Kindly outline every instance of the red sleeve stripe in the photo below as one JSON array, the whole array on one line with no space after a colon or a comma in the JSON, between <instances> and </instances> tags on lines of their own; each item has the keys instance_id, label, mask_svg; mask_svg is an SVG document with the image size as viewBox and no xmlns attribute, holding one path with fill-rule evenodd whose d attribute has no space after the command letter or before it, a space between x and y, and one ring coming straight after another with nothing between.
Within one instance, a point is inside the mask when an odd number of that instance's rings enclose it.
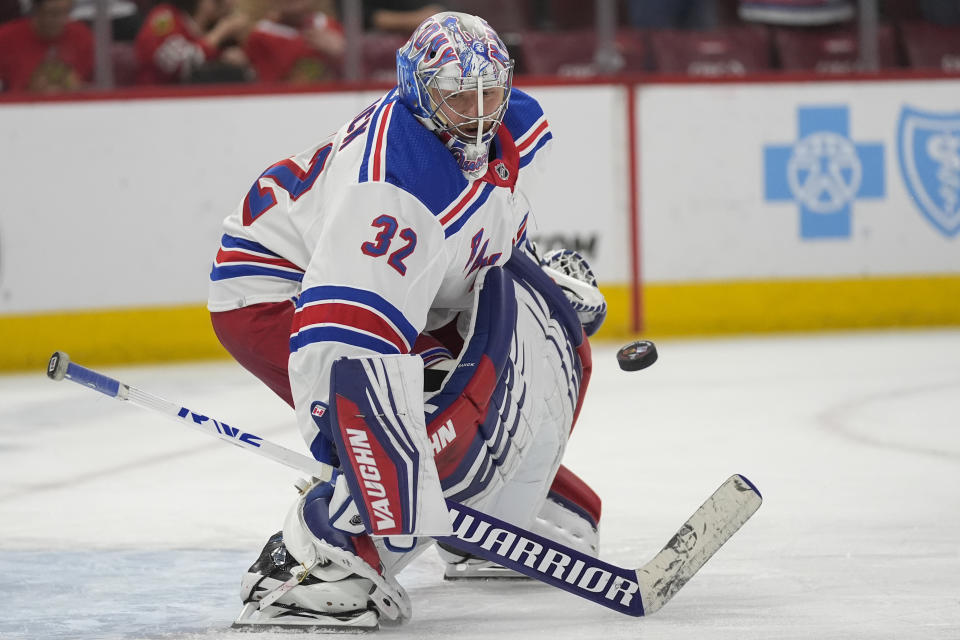
<instances>
[{"instance_id":1,"label":"red sleeve stripe","mask_svg":"<svg viewBox=\"0 0 960 640\"><path fill-rule=\"evenodd\" d=\"M400 353L408 353L411 347L396 326L375 310L367 307L345 302L321 302L300 308L296 313L292 327L294 335L306 329L317 326L338 326L378 337L394 345Z\"/></svg>"},{"instance_id":2,"label":"red sleeve stripe","mask_svg":"<svg viewBox=\"0 0 960 640\"><path fill-rule=\"evenodd\" d=\"M282 258L265 256L259 254L233 250L225 250L221 248L217 253L216 260L216 265L233 264L265 264L296 271L303 272L298 266Z\"/></svg>"},{"instance_id":3,"label":"red sleeve stripe","mask_svg":"<svg viewBox=\"0 0 960 640\"><path fill-rule=\"evenodd\" d=\"M380 116L377 124L376 139L373 157L371 181L385 181L386 153L386 132L389 126L394 102L389 102L384 108L383 112Z\"/></svg>"},{"instance_id":4,"label":"red sleeve stripe","mask_svg":"<svg viewBox=\"0 0 960 640\"><path fill-rule=\"evenodd\" d=\"M541 119L526 133L519 137L516 142L517 151L522 155L527 150L533 147L536 143L549 129L549 125L545 117L541 117Z\"/></svg>"}]
</instances>

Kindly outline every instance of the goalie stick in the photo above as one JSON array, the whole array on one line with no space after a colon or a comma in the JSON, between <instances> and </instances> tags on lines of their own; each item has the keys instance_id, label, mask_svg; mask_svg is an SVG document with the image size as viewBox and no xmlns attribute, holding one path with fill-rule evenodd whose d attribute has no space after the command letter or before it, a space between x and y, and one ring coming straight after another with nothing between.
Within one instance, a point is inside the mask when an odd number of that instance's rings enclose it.
<instances>
[{"instance_id":1,"label":"goalie stick","mask_svg":"<svg viewBox=\"0 0 960 640\"><path fill-rule=\"evenodd\" d=\"M762 498L756 487L743 476L736 474L727 479L685 523L654 558L637 569L616 566L453 501L447 500L455 535L436 537L441 542L624 614L637 617L651 614L660 609L759 508ZM331 479L333 467L163 399L72 362L66 354L58 351L50 359L46 375L54 380L67 379L110 396L165 415L181 423L324 481Z\"/></svg>"}]
</instances>

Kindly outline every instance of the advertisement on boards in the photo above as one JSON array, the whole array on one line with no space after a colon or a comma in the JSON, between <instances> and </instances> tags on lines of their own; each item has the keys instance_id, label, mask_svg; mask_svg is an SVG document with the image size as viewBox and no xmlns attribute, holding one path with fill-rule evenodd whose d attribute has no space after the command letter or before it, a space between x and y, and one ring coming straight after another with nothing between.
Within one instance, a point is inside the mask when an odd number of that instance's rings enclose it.
<instances>
[{"instance_id":1,"label":"advertisement on boards","mask_svg":"<svg viewBox=\"0 0 960 640\"><path fill-rule=\"evenodd\" d=\"M956 238L960 225L960 97L956 80L920 80L916 81L686 85L665 85L642 88L638 93L642 256L645 281L692 281L960 273L960 252Z\"/></svg>"}]
</instances>

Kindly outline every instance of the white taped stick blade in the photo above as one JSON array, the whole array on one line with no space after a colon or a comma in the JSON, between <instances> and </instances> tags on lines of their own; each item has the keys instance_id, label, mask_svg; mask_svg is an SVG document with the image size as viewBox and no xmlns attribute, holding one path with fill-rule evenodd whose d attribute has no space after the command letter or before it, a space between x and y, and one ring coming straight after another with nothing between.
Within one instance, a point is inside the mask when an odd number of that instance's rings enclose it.
<instances>
[{"instance_id":1,"label":"white taped stick blade","mask_svg":"<svg viewBox=\"0 0 960 640\"><path fill-rule=\"evenodd\" d=\"M762 503L762 497L754 485L743 476L735 475L725 481L684 524L661 551L649 562L637 570L645 615L649 615L664 606L732 535L755 513Z\"/></svg>"}]
</instances>

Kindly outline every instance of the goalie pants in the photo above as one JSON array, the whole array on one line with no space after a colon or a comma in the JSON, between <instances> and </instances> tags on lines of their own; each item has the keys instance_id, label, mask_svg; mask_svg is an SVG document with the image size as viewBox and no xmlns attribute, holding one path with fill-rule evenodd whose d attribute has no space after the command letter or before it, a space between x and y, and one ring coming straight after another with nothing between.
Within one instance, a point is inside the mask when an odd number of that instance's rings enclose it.
<instances>
[{"instance_id":1,"label":"goalie pants","mask_svg":"<svg viewBox=\"0 0 960 640\"><path fill-rule=\"evenodd\" d=\"M240 364L263 382L290 406L294 406L288 375L289 342L290 330L296 306L289 301L271 303L262 303L224 312L211 312L211 321L215 332L222 345ZM548 492L548 500L580 516L596 529L601 515L601 501L598 495L582 480L561 464ZM436 346L435 340L418 341L413 353L418 353L420 344ZM589 376L585 373L584 388ZM584 364L588 370L589 356Z\"/></svg>"}]
</instances>

